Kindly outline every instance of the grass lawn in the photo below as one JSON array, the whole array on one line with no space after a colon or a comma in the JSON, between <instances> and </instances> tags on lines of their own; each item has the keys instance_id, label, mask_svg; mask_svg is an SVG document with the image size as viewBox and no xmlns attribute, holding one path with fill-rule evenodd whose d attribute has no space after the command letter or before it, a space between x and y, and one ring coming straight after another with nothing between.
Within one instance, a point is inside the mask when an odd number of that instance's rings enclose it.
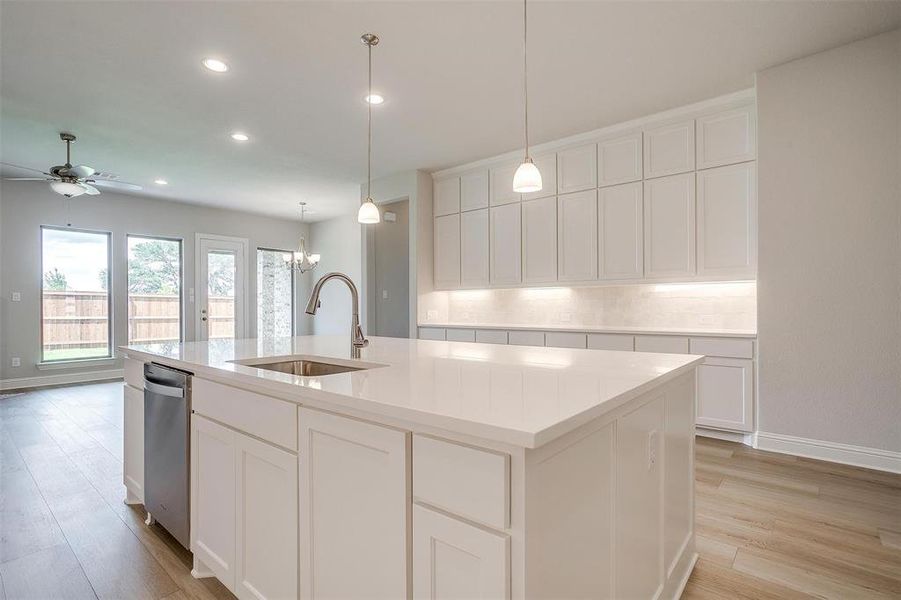
<instances>
[{"instance_id":1,"label":"grass lawn","mask_svg":"<svg viewBox=\"0 0 901 600\"><path fill-rule=\"evenodd\" d=\"M43 362L63 360L73 360L95 358L107 358L107 347L96 347L94 348L76 348L62 349L44 350Z\"/></svg>"}]
</instances>

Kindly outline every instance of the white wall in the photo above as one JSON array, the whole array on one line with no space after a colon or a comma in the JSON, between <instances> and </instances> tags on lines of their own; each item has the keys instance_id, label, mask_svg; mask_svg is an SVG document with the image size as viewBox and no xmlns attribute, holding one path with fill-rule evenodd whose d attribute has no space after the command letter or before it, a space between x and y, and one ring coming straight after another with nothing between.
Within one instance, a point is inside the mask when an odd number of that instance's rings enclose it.
<instances>
[{"instance_id":1,"label":"white wall","mask_svg":"<svg viewBox=\"0 0 901 600\"><path fill-rule=\"evenodd\" d=\"M759 370L759 431L901 452L901 194L899 138L901 131L901 31L894 31L769 69L758 74L759 156L759 252L758 309L760 363Z\"/></svg>"},{"instance_id":2,"label":"white wall","mask_svg":"<svg viewBox=\"0 0 901 600\"><path fill-rule=\"evenodd\" d=\"M321 260L316 270L303 276L310 277L310 284L329 272L336 271L346 273L360 288L362 279L361 244L360 224L356 220L356 213L311 224L308 248L312 252L320 254ZM318 335L325 334L346 334L349 341L352 309L351 296L345 285L339 281L331 281L324 287L320 296L321 307L312 320L311 332ZM308 292L301 300L299 310L303 311L309 296Z\"/></svg>"},{"instance_id":3,"label":"white wall","mask_svg":"<svg viewBox=\"0 0 901 600\"><path fill-rule=\"evenodd\" d=\"M81 196L68 201L39 183L3 181L0 185L0 361L0 379L13 379L121 368L120 360L98 367L43 371L35 368L40 359L40 291L41 285L40 258L41 248L40 225L64 226L68 222L75 228L112 232L113 249L112 277L114 345L125 345L127 336L126 293L127 286L126 253L126 234L156 235L183 239L184 290L194 287L194 239L197 232L249 238L251 252L248 262L248 334L254 336L256 327L256 247L295 249L303 228L298 221L281 220L240 212L105 192L98 196ZM194 305L190 304L185 293L185 340L193 340L195 330ZM298 285L297 312L302 314L307 294L302 283ZM21 357L22 367L14 368L9 366L11 356ZM14 291L22 292L21 302L10 302L10 294ZM298 315L299 332L305 329L306 317Z\"/></svg>"}]
</instances>

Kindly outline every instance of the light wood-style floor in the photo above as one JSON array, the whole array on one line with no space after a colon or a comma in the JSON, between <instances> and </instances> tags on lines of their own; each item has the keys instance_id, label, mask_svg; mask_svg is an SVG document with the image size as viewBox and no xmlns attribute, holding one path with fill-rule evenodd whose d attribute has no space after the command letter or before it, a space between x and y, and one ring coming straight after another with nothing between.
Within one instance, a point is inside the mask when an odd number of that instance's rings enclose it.
<instances>
[{"instance_id":1,"label":"light wood-style floor","mask_svg":"<svg viewBox=\"0 0 901 600\"><path fill-rule=\"evenodd\" d=\"M145 527L141 510L123 505L121 381L41 390L0 397L0 599L187 599L233 598L216 580L194 580L190 574L190 555L159 527ZM737 444L699 438L697 445L697 529L700 558L683 597L692 599L841 598L901 598L901 476L756 451Z\"/></svg>"}]
</instances>

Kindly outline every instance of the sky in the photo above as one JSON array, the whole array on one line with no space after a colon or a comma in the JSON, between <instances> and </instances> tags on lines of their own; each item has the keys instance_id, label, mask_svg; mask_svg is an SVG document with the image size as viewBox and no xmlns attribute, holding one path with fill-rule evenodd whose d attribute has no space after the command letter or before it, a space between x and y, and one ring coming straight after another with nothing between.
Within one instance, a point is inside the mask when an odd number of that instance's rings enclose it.
<instances>
[{"instance_id":1,"label":"sky","mask_svg":"<svg viewBox=\"0 0 901 600\"><path fill-rule=\"evenodd\" d=\"M100 270L108 266L108 250L109 238L107 234L43 228L43 272L47 273L55 268L66 276L68 289L79 291L102 291L100 280Z\"/></svg>"}]
</instances>

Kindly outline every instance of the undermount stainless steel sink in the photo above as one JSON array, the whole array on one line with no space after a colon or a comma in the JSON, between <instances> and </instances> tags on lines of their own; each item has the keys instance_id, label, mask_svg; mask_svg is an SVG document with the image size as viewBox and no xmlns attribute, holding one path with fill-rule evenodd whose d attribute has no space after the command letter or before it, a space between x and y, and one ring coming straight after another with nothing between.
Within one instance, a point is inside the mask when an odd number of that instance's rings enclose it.
<instances>
[{"instance_id":1,"label":"undermount stainless steel sink","mask_svg":"<svg viewBox=\"0 0 901 600\"><path fill-rule=\"evenodd\" d=\"M314 377L356 371L364 370L368 367L357 367L307 360L290 360L268 363L247 365L255 368L308 377Z\"/></svg>"}]
</instances>

